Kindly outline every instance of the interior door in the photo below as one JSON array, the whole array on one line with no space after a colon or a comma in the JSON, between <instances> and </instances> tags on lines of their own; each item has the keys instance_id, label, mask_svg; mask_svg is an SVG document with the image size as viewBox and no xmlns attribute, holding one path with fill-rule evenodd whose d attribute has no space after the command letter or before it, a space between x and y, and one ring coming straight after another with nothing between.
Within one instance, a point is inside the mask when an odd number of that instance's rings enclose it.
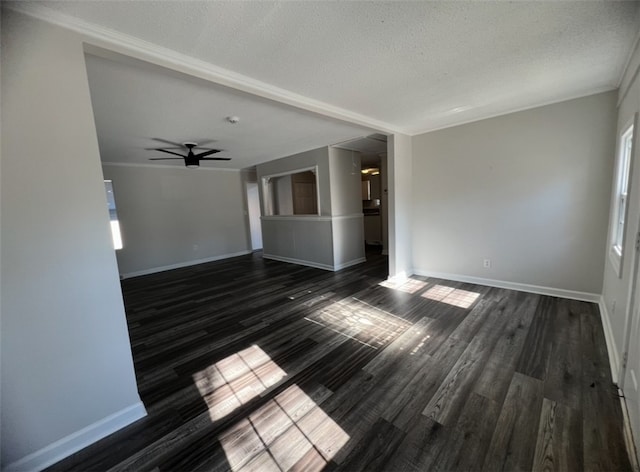
<instances>
[{"instance_id":1,"label":"interior door","mask_svg":"<svg viewBox=\"0 0 640 472\"><path fill-rule=\"evenodd\" d=\"M638 268L638 246L636 245L635 255L636 259L634 280L635 280L632 293L633 307L630 313L630 318L627 322L627 335L626 348L621 372L619 385L624 394L632 430L637 436L640 431L640 395L639 388L640 366L640 277L637 276ZM636 442L640 439L636 437Z\"/></svg>"}]
</instances>

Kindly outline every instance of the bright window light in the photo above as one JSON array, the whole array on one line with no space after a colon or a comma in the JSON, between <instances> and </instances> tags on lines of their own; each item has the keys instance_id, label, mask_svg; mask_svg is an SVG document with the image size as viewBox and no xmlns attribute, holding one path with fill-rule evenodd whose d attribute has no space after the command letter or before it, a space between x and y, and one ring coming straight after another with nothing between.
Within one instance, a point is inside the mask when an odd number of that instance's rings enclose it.
<instances>
[{"instance_id":1,"label":"bright window light","mask_svg":"<svg viewBox=\"0 0 640 472\"><path fill-rule=\"evenodd\" d=\"M113 188L113 184L111 180L105 180L104 183L107 197L107 201L109 212L111 230L114 249L118 250L123 248L122 240L119 222L116 209L116 206Z\"/></svg>"},{"instance_id":2,"label":"bright window light","mask_svg":"<svg viewBox=\"0 0 640 472\"><path fill-rule=\"evenodd\" d=\"M193 375L194 382L209 409L209 415L212 421L222 419L239 407L257 396L286 377L286 373L261 349L254 345L222 360Z\"/></svg>"},{"instance_id":3,"label":"bright window light","mask_svg":"<svg viewBox=\"0 0 640 472\"><path fill-rule=\"evenodd\" d=\"M403 319L373 306L356 298L338 301L327 307L317 311L304 319L322 326L374 349L379 349L387 345L407 330L412 325Z\"/></svg>"},{"instance_id":4,"label":"bright window light","mask_svg":"<svg viewBox=\"0 0 640 472\"><path fill-rule=\"evenodd\" d=\"M265 404L231 426L218 437L232 471L238 471L246 467L252 470L289 470L302 459L304 470L321 472L350 438L316 403L332 394L322 386L314 395L315 401L296 384L287 388ZM233 354L194 374L193 379L209 410L209 416L212 421L220 420L282 380L288 375L256 344L248 348Z\"/></svg>"},{"instance_id":5,"label":"bright window light","mask_svg":"<svg viewBox=\"0 0 640 472\"><path fill-rule=\"evenodd\" d=\"M294 384L246 418L238 422L218 437L226 455L227 461L232 471L245 470L290 470L304 457L303 465L298 465L298 470L313 471L322 471L327 464L350 439L349 435L338 426L301 388Z\"/></svg>"},{"instance_id":6,"label":"bright window light","mask_svg":"<svg viewBox=\"0 0 640 472\"><path fill-rule=\"evenodd\" d=\"M633 134L634 126L630 125L625 130L620 137L616 167L616 172L614 184L615 197L613 217L611 221L611 243L610 258L618 274L621 275L621 270L624 247L625 221L628 206L629 174L633 151Z\"/></svg>"},{"instance_id":7,"label":"bright window light","mask_svg":"<svg viewBox=\"0 0 640 472\"><path fill-rule=\"evenodd\" d=\"M420 290L426 286L426 282L414 279L408 279L399 283L394 282L390 280L386 280L378 284L384 287L412 294Z\"/></svg>"}]
</instances>

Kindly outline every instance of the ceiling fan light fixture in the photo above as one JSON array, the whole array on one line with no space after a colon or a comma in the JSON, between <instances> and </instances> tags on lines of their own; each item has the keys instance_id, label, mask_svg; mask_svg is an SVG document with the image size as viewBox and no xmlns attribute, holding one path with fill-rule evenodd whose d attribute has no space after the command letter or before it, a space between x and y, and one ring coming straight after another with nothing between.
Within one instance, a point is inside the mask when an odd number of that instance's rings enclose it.
<instances>
[{"instance_id":1,"label":"ceiling fan light fixture","mask_svg":"<svg viewBox=\"0 0 640 472\"><path fill-rule=\"evenodd\" d=\"M199 161L198 157L194 155L191 149L190 149L188 155L184 157L185 165L187 168L191 168L191 169L200 167L199 166Z\"/></svg>"}]
</instances>

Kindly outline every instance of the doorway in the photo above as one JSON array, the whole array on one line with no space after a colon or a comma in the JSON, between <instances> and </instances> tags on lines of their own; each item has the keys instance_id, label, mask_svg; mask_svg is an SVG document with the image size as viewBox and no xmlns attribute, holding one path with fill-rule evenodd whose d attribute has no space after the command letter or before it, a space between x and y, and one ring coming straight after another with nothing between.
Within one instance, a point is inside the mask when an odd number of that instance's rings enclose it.
<instances>
[{"instance_id":1,"label":"doorway","mask_svg":"<svg viewBox=\"0 0 640 472\"><path fill-rule=\"evenodd\" d=\"M252 251L262 250L263 246L261 228L259 195L258 190L258 184L254 182L247 182L246 186L249 223L251 242Z\"/></svg>"}]
</instances>

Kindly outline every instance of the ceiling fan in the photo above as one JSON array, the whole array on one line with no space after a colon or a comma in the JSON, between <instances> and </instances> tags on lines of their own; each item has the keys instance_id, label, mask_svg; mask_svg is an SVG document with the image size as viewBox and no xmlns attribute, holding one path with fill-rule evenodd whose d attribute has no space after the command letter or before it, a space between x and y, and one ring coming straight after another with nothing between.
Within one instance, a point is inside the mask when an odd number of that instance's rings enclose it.
<instances>
[{"instance_id":1,"label":"ceiling fan","mask_svg":"<svg viewBox=\"0 0 640 472\"><path fill-rule=\"evenodd\" d=\"M198 143L192 142L176 143L158 138L152 138L155 140L167 143L174 146L171 148L146 148L149 150L153 150L175 155L180 157L149 158L152 160L174 160L183 159L186 167L189 168L198 168L201 160L215 160L226 161L231 160L230 158L220 157L206 157L222 151L218 149L209 149L201 148ZM186 155L170 150L172 149L187 151ZM203 152L195 153L193 150L197 148L204 149Z\"/></svg>"}]
</instances>

